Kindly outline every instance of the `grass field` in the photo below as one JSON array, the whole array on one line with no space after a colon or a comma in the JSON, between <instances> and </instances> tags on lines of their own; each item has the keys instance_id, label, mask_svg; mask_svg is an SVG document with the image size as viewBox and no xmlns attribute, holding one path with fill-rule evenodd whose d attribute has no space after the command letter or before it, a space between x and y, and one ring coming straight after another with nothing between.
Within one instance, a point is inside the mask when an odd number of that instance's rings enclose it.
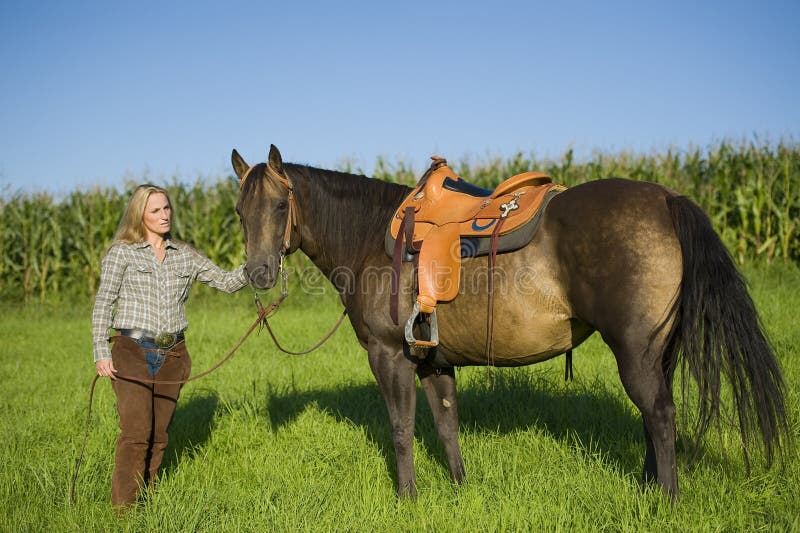
<instances>
[{"instance_id":1,"label":"grass field","mask_svg":"<svg viewBox=\"0 0 800 533\"><path fill-rule=\"evenodd\" d=\"M596 335L575 351L575 381L563 383L563 358L530 367L494 371L494 386L488 385L486 368L459 369L460 438L469 480L461 487L452 486L427 405L419 392L415 453L419 495L416 501L397 501L394 494L394 454L385 407L362 350L346 325L321 350L303 358L279 354L266 334L252 337L228 364L206 378L185 386L172 429L163 478L144 506L120 519L113 514L109 502L116 420L113 392L105 380L98 385L85 461L78 482L78 503L69 507L69 484L81 442L91 376L90 301L20 306L5 303L2 308L0 362L0 531L420 531L691 531L800 530L800 461L794 451L782 465L768 470L759 465L747 476L736 432L725 429L708 435L699 463L690 469L686 450L679 453L680 503L673 509L657 490L640 491L638 483L644 453L640 418L621 388L611 353ZM785 372L793 434L800 438L800 327L800 271L794 266L747 270L746 275ZM194 374L208 368L235 343L255 317L249 294L217 295L196 288L188 308ZM306 348L336 321L340 308L329 290L324 296L293 295L272 323L288 348Z\"/></svg>"}]
</instances>

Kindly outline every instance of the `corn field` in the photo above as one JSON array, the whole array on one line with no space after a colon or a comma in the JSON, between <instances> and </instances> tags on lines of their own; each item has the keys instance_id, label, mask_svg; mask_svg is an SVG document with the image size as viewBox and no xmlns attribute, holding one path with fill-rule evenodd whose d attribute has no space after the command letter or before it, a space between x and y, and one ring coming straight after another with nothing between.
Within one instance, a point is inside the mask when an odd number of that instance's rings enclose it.
<instances>
[{"instance_id":1,"label":"corn field","mask_svg":"<svg viewBox=\"0 0 800 533\"><path fill-rule=\"evenodd\" d=\"M617 177L656 182L689 196L703 207L738 262L753 260L765 262L800 262L800 145L791 141L768 145L723 142L708 149L671 150L648 155L627 153L595 154L588 161L575 161L571 149L556 160L540 160L522 153L510 158L449 160L451 165L461 177L483 187L492 187L508 176L530 170L547 171L555 181L570 186L591 180ZM99 278L100 261L112 238L133 184L128 182L123 191L108 187L74 192L59 200L47 193L16 193L5 190L0 197L0 300L13 301L94 295ZM174 204L173 235L194 244L220 266L231 268L244 260L243 242L235 209L238 187L230 176L217 179L187 183L174 179L166 184ZM392 164L379 157L371 176L412 185L425 169L415 170L403 162ZM298 254L291 260L302 261Z\"/></svg>"}]
</instances>

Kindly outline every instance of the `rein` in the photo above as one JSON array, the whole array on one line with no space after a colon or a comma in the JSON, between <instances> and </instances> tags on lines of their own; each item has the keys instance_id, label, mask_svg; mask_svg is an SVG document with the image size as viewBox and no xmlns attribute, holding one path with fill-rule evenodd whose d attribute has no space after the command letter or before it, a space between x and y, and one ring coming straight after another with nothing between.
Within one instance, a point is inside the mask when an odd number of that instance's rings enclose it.
<instances>
[{"instance_id":1,"label":"rein","mask_svg":"<svg viewBox=\"0 0 800 533\"><path fill-rule=\"evenodd\" d=\"M284 261L285 255L281 252L279 269L281 276L281 296L269 306L269 310L265 310L256 291L254 289L254 299L260 318L259 320L266 329L278 350L286 354L295 356L308 354L316 350L329 340L342 324L347 313L347 308L343 309L342 313L332 329L318 342L308 349L300 351L291 351L286 349L281 345L268 322L268 318L273 314L272 310L277 308L284 299L288 297L288 274L284 266Z\"/></svg>"},{"instance_id":2,"label":"rein","mask_svg":"<svg viewBox=\"0 0 800 533\"><path fill-rule=\"evenodd\" d=\"M330 339L343 322L347 312L346 307L331 330L318 342L308 349L301 351L291 351L284 348L282 346L277 339L271 327L268 322L266 316L263 320L263 324L277 348L282 352L289 355L295 355L295 356L308 354L314 351L323 345L326 341Z\"/></svg>"}]
</instances>

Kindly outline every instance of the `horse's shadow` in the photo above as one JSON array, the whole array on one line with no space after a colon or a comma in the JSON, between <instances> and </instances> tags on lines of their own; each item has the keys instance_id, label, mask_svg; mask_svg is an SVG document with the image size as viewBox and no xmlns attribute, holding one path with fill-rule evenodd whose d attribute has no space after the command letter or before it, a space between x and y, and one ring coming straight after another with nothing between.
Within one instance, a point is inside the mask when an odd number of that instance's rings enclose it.
<instances>
[{"instance_id":1,"label":"horse's shadow","mask_svg":"<svg viewBox=\"0 0 800 533\"><path fill-rule=\"evenodd\" d=\"M566 386L554 386L543 380L529 380L530 375L517 379L512 373L500 372L492 385L474 383L459 390L457 397L459 414L459 431L462 437L465 432L479 433L484 431L507 434L526 429L542 431L556 442L572 446L579 454L596 457L599 452L607 462L624 474L641 471L644 452L641 420L626 400L610 390L602 382L586 383L575 382ZM314 406L341 420L347 420L366 429L367 436L380 451L390 472L395 476L395 455L390 424L385 405L377 384L350 385L337 388L302 391L291 389L267 391L268 417L273 429L289 424L308 407ZM416 418L416 436L424 447L446 468L448 463L442 447L439 443L433 419L424 394L418 388Z\"/></svg>"},{"instance_id":2,"label":"horse's shadow","mask_svg":"<svg viewBox=\"0 0 800 533\"><path fill-rule=\"evenodd\" d=\"M596 457L601 454L604 461L623 474L640 473L642 465L644 448L641 419L627 398L616 393L600 380L590 382L579 379L567 385L554 384L533 374L508 369L499 371L492 384L479 380L463 383L458 393L459 432L510 434L522 430L541 431L556 443L565 443L584 456ZM362 385L344 385L334 388L300 391L290 387L279 389L269 387L264 398L267 416L273 430L289 424L309 407L314 406L342 421L346 420L364 428L370 442L381 452L389 472L396 478L394 449L390 423L383 399L376 382ZM193 457L212 435L214 417L225 412L219 410L219 395L212 389L199 389L182 398L178 405L170 431L170 443L161 466L167 472L173 472L182 460ZM447 469L447 459L439 442L431 413L424 394L418 389L415 433L419 442ZM730 459L722 452L716 454L703 449L704 460L723 466ZM253 398L245 398L242 402L251 403Z\"/></svg>"},{"instance_id":3,"label":"horse's shadow","mask_svg":"<svg viewBox=\"0 0 800 533\"><path fill-rule=\"evenodd\" d=\"M202 447L211 435L214 417L218 409L219 397L215 391L208 389L195 390L188 396L180 399L169 432L170 438L167 452L165 453L162 465L162 469L167 472L171 472L176 469L180 461L194 456L198 448Z\"/></svg>"}]
</instances>

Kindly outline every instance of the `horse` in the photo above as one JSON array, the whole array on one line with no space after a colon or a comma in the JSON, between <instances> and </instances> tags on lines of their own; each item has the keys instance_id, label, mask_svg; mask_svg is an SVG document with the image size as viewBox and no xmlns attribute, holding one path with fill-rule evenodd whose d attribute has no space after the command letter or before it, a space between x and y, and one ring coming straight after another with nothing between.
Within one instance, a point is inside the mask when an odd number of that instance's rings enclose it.
<instances>
[{"instance_id":1,"label":"horse","mask_svg":"<svg viewBox=\"0 0 800 533\"><path fill-rule=\"evenodd\" d=\"M557 194L547 206L531 242L518 250L496 255L494 292L503 296L494 300L493 348L490 361L486 354L486 298L490 287L484 262L477 258L462 261L463 284L456 298L437 307L439 342L434 359L418 353L404 340L403 322L398 325L390 318L391 261L385 250L384 234L394 212L411 188L358 175L283 162L280 151L272 144L267 161L250 167L235 149L230 159L241 184L237 207L245 242L246 271L255 290L274 287L285 256L301 249L337 289L358 341L364 350L387 407L396 455L397 497L417 496L413 454L417 375L433 415L437 435L446 455L452 483L465 482L465 468L459 445L455 367L470 365L520 366L540 362L571 351L597 330L614 355L622 385L643 418L645 447L641 485L658 485L673 504L679 499L673 383L677 365L696 381L697 417L694 429L698 441L719 416L724 385L730 388L745 454L751 441L759 441L768 464L784 453L790 435L781 370L742 277L703 210L687 197L657 184L608 178L577 185ZM410 316L413 292L412 263L402 263L399 315Z\"/></svg>"}]
</instances>

